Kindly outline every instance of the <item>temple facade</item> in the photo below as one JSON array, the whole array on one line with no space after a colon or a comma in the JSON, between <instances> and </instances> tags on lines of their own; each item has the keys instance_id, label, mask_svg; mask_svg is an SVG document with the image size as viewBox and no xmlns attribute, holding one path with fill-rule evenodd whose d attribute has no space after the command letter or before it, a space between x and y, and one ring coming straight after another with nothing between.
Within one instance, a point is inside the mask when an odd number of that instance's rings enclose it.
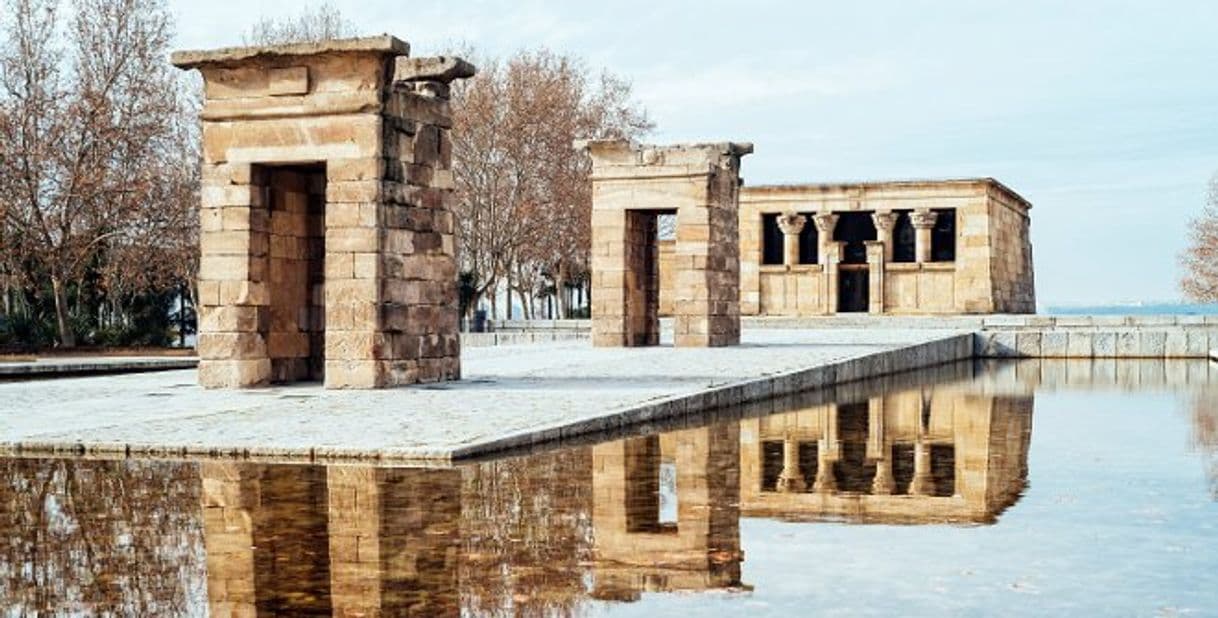
<instances>
[{"instance_id":1,"label":"temple facade","mask_svg":"<svg viewBox=\"0 0 1218 618\"><path fill-rule=\"evenodd\" d=\"M808 316L855 312L877 314L947 314L1034 313L1035 305L1029 214L1031 204L1000 182L984 179L745 187L741 194L739 215L741 264L741 314L748 315Z\"/></svg>"}]
</instances>

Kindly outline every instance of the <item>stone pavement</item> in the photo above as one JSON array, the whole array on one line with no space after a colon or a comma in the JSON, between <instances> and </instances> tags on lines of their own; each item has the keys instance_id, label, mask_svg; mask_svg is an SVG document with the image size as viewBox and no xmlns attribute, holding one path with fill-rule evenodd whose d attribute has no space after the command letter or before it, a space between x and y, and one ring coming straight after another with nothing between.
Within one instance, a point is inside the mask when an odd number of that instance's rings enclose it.
<instances>
[{"instance_id":1,"label":"stone pavement","mask_svg":"<svg viewBox=\"0 0 1218 618\"><path fill-rule=\"evenodd\" d=\"M972 335L939 331L843 330L807 331L745 330L742 346L723 348L641 348L595 349L586 341L466 349L462 355L466 379L458 382L374 391L328 391L315 384L248 390L206 390L197 386L195 370L33 382L0 383L0 451L25 455L73 452L103 456L135 455L314 459L449 460L677 415L969 357Z\"/></svg>"}]
</instances>

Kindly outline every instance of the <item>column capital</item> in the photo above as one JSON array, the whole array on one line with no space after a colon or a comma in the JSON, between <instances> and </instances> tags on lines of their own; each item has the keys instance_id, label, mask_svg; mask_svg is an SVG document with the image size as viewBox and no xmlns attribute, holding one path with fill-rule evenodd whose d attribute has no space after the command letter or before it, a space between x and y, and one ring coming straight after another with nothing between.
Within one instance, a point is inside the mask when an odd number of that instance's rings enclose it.
<instances>
[{"instance_id":1,"label":"column capital","mask_svg":"<svg viewBox=\"0 0 1218 618\"><path fill-rule=\"evenodd\" d=\"M834 230L839 218L838 214L827 213L818 213L812 216L812 220L818 231L821 235L831 234Z\"/></svg>"},{"instance_id":2,"label":"column capital","mask_svg":"<svg viewBox=\"0 0 1218 618\"><path fill-rule=\"evenodd\" d=\"M937 220L938 213L925 209L914 210L910 217L911 223L915 229L929 229L933 228Z\"/></svg>"},{"instance_id":3,"label":"column capital","mask_svg":"<svg viewBox=\"0 0 1218 618\"><path fill-rule=\"evenodd\" d=\"M778 226L783 233L787 235L797 235L801 233L806 224L807 220L807 216L793 212L788 212L780 215L777 219Z\"/></svg>"},{"instance_id":4,"label":"column capital","mask_svg":"<svg viewBox=\"0 0 1218 618\"><path fill-rule=\"evenodd\" d=\"M877 231L883 234L889 233L895 226L897 218L897 213L890 211L877 211L872 213L872 218Z\"/></svg>"}]
</instances>

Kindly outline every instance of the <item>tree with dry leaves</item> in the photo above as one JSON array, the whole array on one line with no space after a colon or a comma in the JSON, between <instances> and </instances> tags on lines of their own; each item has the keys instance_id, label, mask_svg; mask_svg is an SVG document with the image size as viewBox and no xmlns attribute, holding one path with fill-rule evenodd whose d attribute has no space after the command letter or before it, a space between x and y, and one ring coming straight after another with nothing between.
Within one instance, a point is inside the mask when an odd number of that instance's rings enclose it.
<instances>
[{"instance_id":1,"label":"tree with dry leaves","mask_svg":"<svg viewBox=\"0 0 1218 618\"><path fill-rule=\"evenodd\" d=\"M589 156L574 149L573 142L580 138L637 138L654 128L643 110L632 101L630 83L609 73L594 75L580 59L546 50L520 52L506 59L478 58L479 74L454 90L454 166L459 192L457 215L462 270L471 275L474 299L487 296L495 307L499 289L506 291L510 319L514 293L529 317L535 317L534 298L557 295L562 316L568 313L566 287L587 272L590 246L591 195L588 180L591 167Z\"/></svg>"},{"instance_id":2,"label":"tree with dry leaves","mask_svg":"<svg viewBox=\"0 0 1218 618\"><path fill-rule=\"evenodd\" d=\"M0 205L6 297L18 286L26 306L50 299L58 344L69 348L76 344L75 317L95 318L98 299L107 295L106 285L120 285L123 293L164 282L151 279L189 237L196 198L192 170L198 163L184 155L183 145L191 140L178 78L166 61L173 25L163 0L4 0L3 37L0 41ZM109 266L110 276L99 275Z\"/></svg>"},{"instance_id":3,"label":"tree with dry leaves","mask_svg":"<svg viewBox=\"0 0 1218 618\"><path fill-rule=\"evenodd\" d=\"M248 45L275 45L308 42L349 37L354 33L354 25L342 15L340 11L331 4L324 3L314 7L305 7L298 15L290 16L264 17L254 24L243 36L243 44Z\"/></svg>"},{"instance_id":4,"label":"tree with dry leaves","mask_svg":"<svg viewBox=\"0 0 1218 618\"><path fill-rule=\"evenodd\" d=\"M1181 281L1181 288L1187 297L1199 302L1218 302L1218 173L1209 182L1208 200L1202 214L1191 222L1190 244L1180 258L1185 273Z\"/></svg>"}]
</instances>

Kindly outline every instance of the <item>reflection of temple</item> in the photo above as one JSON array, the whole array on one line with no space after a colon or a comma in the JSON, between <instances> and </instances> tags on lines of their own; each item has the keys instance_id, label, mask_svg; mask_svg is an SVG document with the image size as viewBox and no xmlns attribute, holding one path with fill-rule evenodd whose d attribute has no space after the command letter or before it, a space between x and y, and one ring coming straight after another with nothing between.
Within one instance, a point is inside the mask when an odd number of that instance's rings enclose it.
<instances>
[{"instance_id":1,"label":"reflection of temple","mask_svg":"<svg viewBox=\"0 0 1218 618\"><path fill-rule=\"evenodd\" d=\"M593 521L596 559L594 596L605 599L635 600L642 591L702 590L740 586L740 550L738 492L738 425L733 423L625 439L593 446Z\"/></svg>"},{"instance_id":2,"label":"reflection of temple","mask_svg":"<svg viewBox=\"0 0 1218 618\"><path fill-rule=\"evenodd\" d=\"M994 397L945 388L901 391L850 403L832 403L741 422L741 511L743 515L797 519L844 518L849 520L917 523L939 521L990 521L1018 498L1026 478L1026 459L1030 435L1032 402L1031 397Z\"/></svg>"},{"instance_id":3,"label":"reflection of temple","mask_svg":"<svg viewBox=\"0 0 1218 618\"><path fill-rule=\"evenodd\" d=\"M202 463L205 548L207 555L209 609L212 616L293 615L457 615L454 528L460 516L460 473L456 471L215 463Z\"/></svg>"}]
</instances>

